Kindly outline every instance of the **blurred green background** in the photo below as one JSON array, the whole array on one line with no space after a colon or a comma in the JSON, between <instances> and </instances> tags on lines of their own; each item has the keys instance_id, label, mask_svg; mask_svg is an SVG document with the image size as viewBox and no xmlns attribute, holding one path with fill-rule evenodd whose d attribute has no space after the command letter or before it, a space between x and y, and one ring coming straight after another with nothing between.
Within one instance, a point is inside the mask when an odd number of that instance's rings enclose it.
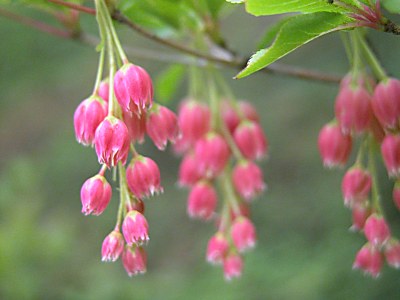
<instances>
[{"instance_id":1,"label":"blurred green background","mask_svg":"<svg viewBox=\"0 0 400 300\"><path fill-rule=\"evenodd\" d=\"M93 149L81 147L75 140L72 119L75 108L92 91L98 59L95 49L73 42L53 37L5 19L0 18L0 252L0 299L400 299L400 272L385 266L380 279L374 280L350 269L355 255L364 242L363 236L347 231L351 224L350 212L344 208L341 197L340 184L343 171L327 171L322 168L316 145L318 130L333 117L333 103L338 86L258 73L240 81L231 80L236 71L225 69L224 74L238 98L251 100L262 115L261 121L270 141L270 159L262 164L269 190L252 206L252 215L258 231L258 246L245 256L245 266L242 278L229 283L224 281L221 269L208 265L204 260L207 241L214 231L213 225L190 221L186 214L186 191L175 186L178 160L169 150L160 154L149 140L140 151L154 158L160 165L165 194L146 201L147 216L151 229L151 241L148 246L148 273L129 279L119 261L111 265L100 262L100 248L103 239L113 227L117 206L117 191L106 213L99 217L83 217L78 193L84 180L97 172L98 164ZM337 74L345 74L348 67L339 36L335 34L317 40L288 56L281 62ZM250 17L240 8L223 20L222 30L232 48L248 56L272 19ZM372 32L371 41L390 73L400 76L400 38ZM400 235L400 215L391 201L391 185L381 167L380 173L386 214L395 234ZM165 53L174 53L121 27L119 31L124 44ZM147 68L154 79L168 64L132 57L135 62ZM93 17L83 16L83 28L97 34ZM175 108L188 89L182 85L171 105Z\"/></svg>"}]
</instances>

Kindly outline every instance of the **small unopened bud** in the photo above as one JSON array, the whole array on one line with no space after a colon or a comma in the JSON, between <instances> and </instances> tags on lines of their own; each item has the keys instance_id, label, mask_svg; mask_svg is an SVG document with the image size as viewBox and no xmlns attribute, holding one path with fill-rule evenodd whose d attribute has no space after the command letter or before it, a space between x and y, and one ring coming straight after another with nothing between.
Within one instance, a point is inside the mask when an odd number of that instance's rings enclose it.
<instances>
[{"instance_id":1,"label":"small unopened bud","mask_svg":"<svg viewBox=\"0 0 400 300\"><path fill-rule=\"evenodd\" d=\"M160 172L158 167L156 163L150 158L139 155L139 156L133 158L126 170L126 177L128 186L132 193L138 198L143 198L151 196L155 194L164 191L160 184Z\"/></svg>"},{"instance_id":2,"label":"small unopened bud","mask_svg":"<svg viewBox=\"0 0 400 300\"><path fill-rule=\"evenodd\" d=\"M131 246L133 247L126 246L122 256L123 265L128 275L131 276L146 273L147 255L145 251L142 247Z\"/></svg>"},{"instance_id":3,"label":"small unopened bud","mask_svg":"<svg viewBox=\"0 0 400 300\"><path fill-rule=\"evenodd\" d=\"M122 234L118 231L120 230L113 230L104 240L102 246L101 255L102 253L102 261L109 261L113 262L117 260L123 251L124 249L124 240Z\"/></svg>"},{"instance_id":4,"label":"small unopened bud","mask_svg":"<svg viewBox=\"0 0 400 300\"><path fill-rule=\"evenodd\" d=\"M110 185L107 181L104 176L98 174L95 176L86 180L81 189L82 213L86 215L92 214L95 215L100 215L106 208L110 201L112 194L112 190Z\"/></svg>"},{"instance_id":5,"label":"small unopened bud","mask_svg":"<svg viewBox=\"0 0 400 300\"><path fill-rule=\"evenodd\" d=\"M344 166L346 163L350 154L352 146L352 138L348 135L344 135L337 124L326 124L321 130L319 134L318 141L318 145L320 154L323 161L324 166L330 168L338 166Z\"/></svg>"}]
</instances>

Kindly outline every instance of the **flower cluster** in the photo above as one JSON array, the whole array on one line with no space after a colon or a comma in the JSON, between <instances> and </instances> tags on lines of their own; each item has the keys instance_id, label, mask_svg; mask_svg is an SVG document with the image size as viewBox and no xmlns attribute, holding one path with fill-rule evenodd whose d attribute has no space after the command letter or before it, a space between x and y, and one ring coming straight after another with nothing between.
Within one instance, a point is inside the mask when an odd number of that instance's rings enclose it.
<instances>
[{"instance_id":1,"label":"flower cluster","mask_svg":"<svg viewBox=\"0 0 400 300\"><path fill-rule=\"evenodd\" d=\"M129 276L145 272L147 256L144 247L149 239L149 226L144 214L144 204L142 200L163 191L160 181L160 172L158 166L151 158L143 156L136 151L135 144L143 142L146 133L160 150L164 150L168 141L174 142L178 135L178 121L176 115L169 109L159 104L153 102L153 88L152 81L148 73L140 66L130 63L124 54L114 30L107 8L103 0L97 0L96 5L97 15L100 26L101 34L104 39L100 57L99 70L93 94L79 105L74 114L74 124L77 141L86 146L94 146L99 162L102 166L98 174L88 179L83 185L81 191L82 213L86 215L100 215L107 208L112 196L112 189L105 176L106 169L118 169L120 201L116 224L113 231L105 238L102 245L101 254L103 261L116 261L121 255L123 265ZM107 51L109 58L109 68L108 80L100 81L103 74L104 55ZM119 71L115 69L118 55L121 61ZM130 161L126 167L129 157Z\"/></svg>"},{"instance_id":2,"label":"flower cluster","mask_svg":"<svg viewBox=\"0 0 400 300\"><path fill-rule=\"evenodd\" d=\"M357 138L361 139L356 160L353 166L348 169L342 180L342 190L345 206L351 209L353 218L352 230L363 232L367 242L356 255L353 268L360 269L375 278L379 275L385 258L388 265L396 268L400 267L400 242L391 236L389 226L383 214L378 187L378 180L375 168L375 155L380 145L380 154L385 164L388 176L396 180L393 192L393 199L396 206L400 209L400 81L393 78L384 78L376 84L374 80L363 74L350 74L343 79L340 86L340 90L335 103L335 120L322 128L319 135L318 144L323 163L327 167L345 166L351 153L353 140Z\"/></svg>"},{"instance_id":3,"label":"flower cluster","mask_svg":"<svg viewBox=\"0 0 400 300\"><path fill-rule=\"evenodd\" d=\"M217 99L218 107L211 107L192 98L188 98L181 103L178 115L178 119L181 135L175 146L176 151L184 155L180 166L178 182L180 186L188 188L189 192L187 207L187 213L192 218L205 221L214 220L217 228L216 232L208 242L206 260L213 264L222 264L226 280L241 276L243 267L242 253L254 247L256 242L256 234L255 227L251 221L248 206L266 187L261 169L254 161L266 157L268 144L264 133L259 123L259 117L255 109L247 102ZM220 188L222 200L220 213L217 213L218 197L216 184Z\"/></svg>"}]
</instances>

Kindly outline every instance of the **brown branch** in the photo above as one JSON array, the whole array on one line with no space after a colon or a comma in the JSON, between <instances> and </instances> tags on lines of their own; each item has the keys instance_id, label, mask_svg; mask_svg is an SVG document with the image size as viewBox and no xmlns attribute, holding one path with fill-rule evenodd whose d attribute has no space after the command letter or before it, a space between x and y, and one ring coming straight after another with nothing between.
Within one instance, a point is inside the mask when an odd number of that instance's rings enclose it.
<instances>
[{"instance_id":1,"label":"brown branch","mask_svg":"<svg viewBox=\"0 0 400 300\"><path fill-rule=\"evenodd\" d=\"M73 33L67 32L69 31L59 29L55 27L51 26L46 23L27 17L19 15L4 9L0 8L0 15L6 18L17 22L26 25L26 26L35 28L43 32L45 32L54 36L56 36L64 38L70 38L72 34Z\"/></svg>"},{"instance_id":2,"label":"brown branch","mask_svg":"<svg viewBox=\"0 0 400 300\"><path fill-rule=\"evenodd\" d=\"M241 57L235 56L231 53L228 53L233 57L230 59L223 58L203 53L186 46L170 40L164 39L141 27L134 23L116 9L111 15L114 20L122 24L126 25L133 30L145 37L158 43L169 47L191 56L234 68L239 69L239 70L246 66L247 59ZM267 73L280 74L297 78L332 83L339 83L341 79L341 76L329 75L315 71L299 68L295 68L275 63L261 70L262 71ZM48 0L49 2L60 5L83 12L88 14L95 15L96 13L95 9L61 0Z\"/></svg>"}]
</instances>

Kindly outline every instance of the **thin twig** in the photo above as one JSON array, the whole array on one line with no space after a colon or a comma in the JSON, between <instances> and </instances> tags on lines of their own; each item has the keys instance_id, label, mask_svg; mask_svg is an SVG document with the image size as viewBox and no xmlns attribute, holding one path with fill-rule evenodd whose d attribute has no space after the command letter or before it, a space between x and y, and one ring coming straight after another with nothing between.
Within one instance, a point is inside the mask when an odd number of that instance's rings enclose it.
<instances>
[{"instance_id":1,"label":"thin twig","mask_svg":"<svg viewBox=\"0 0 400 300\"><path fill-rule=\"evenodd\" d=\"M181 63L184 64L195 64L203 67L209 61L222 65L241 70L246 65L247 59L232 55L231 59L223 58L199 52L181 44L161 38L151 32L146 30L132 22L118 11L115 11L112 15L113 19L122 24L126 25L135 31L149 39L199 59L193 60L187 57L182 59L176 57L164 57L146 50L134 50L130 49L128 52L134 55L161 61ZM286 66L282 64L275 63L261 70L263 73L279 74L287 76L296 77L301 79L319 81L330 83L337 83L341 81L341 76L331 75L319 72L301 68L297 68L290 66ZM93 15L95 14L95 9L61 0L47 0L50 2ZM82 33L73 35L71 33L61 31L62 34L56 34L57 36L74 39L86 43L90 40L90 45L96 44L89 36ZM31 20L27 23L25 19L23 23L41 30L40 26L33 25L36 20ZM50 26L46 24L47 29L44 27L42 31L49 32ZM60 31L59 29L54 28L50 31ZM19 21L15 18L12 19ZM27 17L21 17L24 19Z\"/></svg>"},{"instance_id":2,"label":"thin twig","mask_svg":"<svg viewBox=\"0 0 400 300\"><path fill-rule=\"evenodd\" d=\"M54 27L38 20L23 16L14 13L4 9L0 8L0 15L6 18L17 22L26 25L26 26L35 28L43 32L45 32L54 36L56 36L64 38L71 38L71 32Z\"/></svg>"}]
</instances>

